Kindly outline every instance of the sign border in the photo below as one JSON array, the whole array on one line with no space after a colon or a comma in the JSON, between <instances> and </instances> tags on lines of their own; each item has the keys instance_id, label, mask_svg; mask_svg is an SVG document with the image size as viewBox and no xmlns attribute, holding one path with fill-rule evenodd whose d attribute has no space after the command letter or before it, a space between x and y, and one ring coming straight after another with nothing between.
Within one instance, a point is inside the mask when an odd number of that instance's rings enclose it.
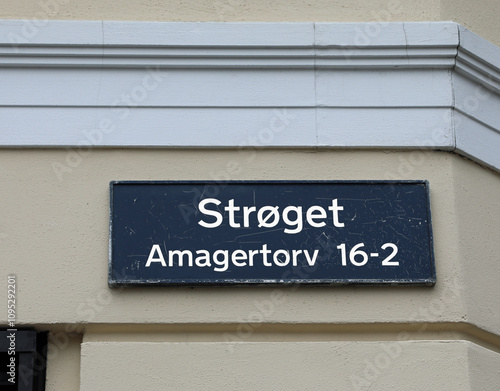
<instances>
[{"instance_id":1,"label":"sign border","mask_svg":"<svg viewBox=\"0 0 500 391\"><path fill-rule=\"evenodd\" d=\"M119 181L110 181L109 230L108 286L112 288L121 287L142 287L146 286L165 287L196 286L213 286L217 287L226 286L290 286L294 285L315 286L344 286L348 285L363 286L426 286L433 287L436 283L436 274L430 200L430 189L428 180L403 180L399 181L391 180L223 180L219 181L213 180L123 180ZM428 222L427 226L429 237L429 250L431 266L431 277L418 279L400 279L396 280L386 279L312 279L305 280L301 279L282 280L278 279L259 279L237 280L223 279L213 280L166 280L162 279L136 280L115 280L112 275L113 257L113 238L112 234L113 224L113 190L116 185L142 185L189 184L197 185L208 184L291 184L365 184L382 185L391 184L398 185L405 184L424 185L426 190L426 206Z\"/></svg>"}]
</instances>

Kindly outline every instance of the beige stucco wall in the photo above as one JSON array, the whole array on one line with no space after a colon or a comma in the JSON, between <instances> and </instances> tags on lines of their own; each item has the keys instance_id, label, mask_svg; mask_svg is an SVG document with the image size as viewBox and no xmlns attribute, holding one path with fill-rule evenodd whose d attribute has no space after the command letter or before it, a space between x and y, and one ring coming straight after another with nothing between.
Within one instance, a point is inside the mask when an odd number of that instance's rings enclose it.
<instances>
[{"instance_id":1,"label":"beige stucco wall","mask_svg":"<svg viewBox=\"0 0 500 391\"><path fill-rule=\"evenodd\" d=\"M464 275L470 288L471 294L465 296L466 319L485 329L491 330L491 325L500 325L500 302L493 298L499 295L490 288L498 284L500 273L500 219L499 174L464 159L457 159L453 171L456 206L455 212L459 222L458 228L459 238L459 251L461 255ZM495 333L500 335L500 327L494 327Z\"/></svg>"},{"instance_id":2,"label":"beige stucco wall","mask_svg":"<svg viewBox=\"0 0 500 391\"><path fill-rule=\"evenodd\" d=\"M442 19L454 21L463 25L475 33L500 47L500 30L498 27L498 15L500 15L500 2L497 0L480 0L476 1L460 0L440 0L440 15Z\"/></svg>"},{"instance_id":3,"label":"beige stucco wall","mask_svg":"<svg viewBox=\"0 0 500 391\"><path fill-rule=\"evenodd\" d=\"M391 389L410 390L496 390L499 373L500 356L467 341L417 341L403 342L393 341L381 343L371 342L342 342L240 343L229 348L225 343L140 343L120 342L106 343L89 341L83 343L81 390L136 390L145 388L159 390L318 390L386 390Z\"/></svg>"},{"instance_id":4,"label":"beige stucco wall","mask_svg":"<svg viewBox=\"0 0 500 391\"><path fill-rule=\"evenodd\" d=\"M232 179L382 179L412 170L411 178L430 181L437 270L439 281L435 288L394 289L390 288L320 288L282 289L284 300L266 320L270 322L383 322L408 322L412 320L426 320L418 309L430 307L431 299L448 296L450 301L435 320L461 322L465 313L465 303L461 293L468 289L463 280L461 256L458 250L458 227L453 182L454 166L461 158L445 153L429 153L425 155L425 163L408 169L412 153L333 151L262 151L255 155L228 150L95 150L60 181L51 167L54 162L64 163L69 151L62 150L3 150L0 154L3 212L1 231L6 234L2 244L5 257L16 261L9 264L9 272L18 274L18 291L23 305L18 307L18 321L28 324L59 323L203 323L238 322L254 310L254 301L266 301L271 295L273 288L178 288L166 290L162 288L109 289L107 285L109 182L113 180L170 180L209 179L221 176L229 161L238 162L240 171L230 174ZM500 324L490 326L500 329Z\"/></svg>"},{"instance_id":5,"label":"beige stucco wall","mask_svg":"<svg viewBox=\"0 0 500 391\"><path fill-rule=\"evenodd\" d=\"M59 390L70 391L75 391L79 390L80 376L81 352L81 344L82 340L81 335L70 335L60 330L52 332L49 336L49 340L47 356L48 360L47 366L46 385L46 391L55 391Z\"/></svg>"},{"instance_id":6,"label":"beige stucco wall","mask_svg":"<svg viewBox=\"0 0 500 391\"><path fill-rule=\"evenodd\" d=\"M185 1L125 0L109 2L98 0L84 0L80 1L70 0L20 0L3 4L0 10L0 19L34 19L43 20L48 19L77 20L133 20L166 21L281 21L285 22L302 21L351 22L422 21L451 20L460 23L488 40L500 46L500 32L497 27L497 17L500 13L500 4L497 0L461 1L443 0L438 1L428 0L415 1L405 0L350 1L346 0L314 0L306 2L298 0L281 0L270 2L262 0L245 1L241 0L189 0Z\"/></svg>"},{"instance_id":7,"label":"beige stucco wall","mask_svg":"<svg viewBox=\"0 0 500 391\"><path fill-rule=\"evenodd\" d=\"M483 380L475 384L470 384L467 351L471 344L463 341L449 342L393 342L381 344L372 342L339 342L243 343L234 345L231 351L226 344L218 343L102 343L84 342L82 349L83 356L81 386L81 391L94 391L116 389L129 391L142 389L165 390L369 390L389 390L393 389L422 391L435 390L492 390L495 383ZM500 357L495 357L493 364L500 365Z\"/></svg>"},{"instance_id":8,"label":"beige stucco wall","mask_svg":"<svg viewBox=\"0 0 500 391\"><path fill-rule=\"evenodd\" d=\"M344 359L351 363L350 371L364 371L364 359L375 360L382 348L376 341L396 341L403 336L409 361L395 360L384 376L376 377L381 387L396 384L395 372L407 370L406 385L425 377L422 387L447 385L446 379L454 379L451 389L472 390L482 381L488 386L500 380L500 374L490 364L498 361L500 346L500 317L498 306L500 269L498 259L500 244L498 238L500 175L460 156L448 152L397 151L263 150L254 154L248 151L224 150L96 149L80 160L60 180L53 170L53 162L64 163L75 152L69 149L2 149L0 153L0 198L3 202L0 229L4 275L17 274L18 299L17 324L52 330L49 353L48 390L77 390L80 371L82 390L106 389L106 381L121 379L125 389L135 389L137 357L142 357L150 375L164 368L184 368L172 384L182 387L187 376L193 376L188 363L198 361L206 373L215 372L226 360L231 382L237 372L249 377L264 364L255 359L265 351L281 363L276 372L289 386L302 385L301 370L307 370L320 385L331 381L329 370L343 366ZM109 289L107 283L109 180L219 179L428 179L430 184L437 279L436 287L392 287L208 288L133 288ZM167 378L167 373L147 378L152 390ZM225 386L221 377L213 376L205 383L209 389ZM239 348L236 361L224 353L235 348ZM351 381L347 375L337 380L341 388ZM253 389L259 389L266 376L255 380ZM437 357L438 366L426 361L430 357ZM289 368L282 363L294 355ZM6 285L1 285L0 294L6 296ZM255 316L262 317L262 323L255 325ZM1 312L0 322L5 323L6 314ZM236 166L239 170L228 172L227 168ZM84 337L80 360L80 338ZM322 356L309 359L316 351Z\"/></svg>"},{"instance_id":9,"label":"beige stucco wall","mask_svg":"<svg viewBox=\"0 0 500 391\"><path fill-rule=\"evenodd\" d=\"M281 301L266 318L265 322L294 323L355 323L470 322L500 335L500 315L494 309L494 300L500 293L496 280L500 274L497 260L500 246L496 236L500 212L497 199L500 189L500 175L453 154L441 152L323 151L306 151L265 150L254 154L227 150L173 150L95 149L60 180L51 167L54 162L64 163L71 150L4 150L0 151L2 215L0 226L3 256L10 261L4 273L17 273L19 297L18 322L23 324L82 323L238 323L255 310L255 301L266 302L271 296L274 288L155 288L109 289L107 285L109 180L136 180L207 179L222 178L228 162L236 162L240 171L228 174L231 179L428 179L430 183L434 238L438 284L433 288L385 288L365 287L280 289Z\"/></svg>"}]
</instances>

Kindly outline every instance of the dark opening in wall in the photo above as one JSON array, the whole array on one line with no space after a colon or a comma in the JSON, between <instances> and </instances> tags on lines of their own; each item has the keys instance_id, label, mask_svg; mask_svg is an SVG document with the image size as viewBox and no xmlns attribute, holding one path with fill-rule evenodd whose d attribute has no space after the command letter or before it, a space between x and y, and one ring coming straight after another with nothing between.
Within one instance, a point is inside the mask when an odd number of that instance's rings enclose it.
<instances>
[{"instance_id":1,"label":"dark opening in wall","mask_svg":"<svg viewBox=\"0 0 500 391\"><path fill-rule=\"evenodd\" d=\"M16 330L4 329L0 329L0 390L5 391L45 391L47 346L47 332L38 332L34 330L20 329Z\"/></svg>"}]
</instances>

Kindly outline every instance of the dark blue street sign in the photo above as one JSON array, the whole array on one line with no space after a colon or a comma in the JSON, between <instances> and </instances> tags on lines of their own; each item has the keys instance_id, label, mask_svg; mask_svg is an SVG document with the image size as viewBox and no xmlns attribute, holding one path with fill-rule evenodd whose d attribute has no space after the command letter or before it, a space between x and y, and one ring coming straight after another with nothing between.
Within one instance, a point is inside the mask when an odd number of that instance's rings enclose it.
<instances>
[{"instance_id":1,"label":"dark blue street sign","mask_svg":"<svg viewBox=\"0 0 500 391\"><path fill-rule=\"evenodd\" d=\"M301 284L331 285L354 284L404 284L435 285L435 276L428 185L427 181L305 181L149 182L126 181L111 183L109 285L174 285Z\"/></svg>"}]
</instances>

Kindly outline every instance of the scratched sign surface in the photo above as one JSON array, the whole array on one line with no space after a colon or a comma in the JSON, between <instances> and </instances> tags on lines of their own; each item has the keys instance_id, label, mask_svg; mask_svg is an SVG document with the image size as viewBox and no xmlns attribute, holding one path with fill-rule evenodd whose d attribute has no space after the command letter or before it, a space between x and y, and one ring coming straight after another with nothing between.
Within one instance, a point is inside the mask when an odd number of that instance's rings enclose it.
<instances>
[{"instance_id":1,"label":"scratched sign surface","mask_svg":"<svg viewBox=\"0 0 500 391\"><path fill-rule=\"evenodd\" d=\"M416 284L432 286L435 280L428 183L424 181L389 182L385 181L303 181L147 182L111 182L110 217L110 250L109 285L190 285L291 284L295 283L323 285L362 284Z\"/></svg>"}]
</instances>

